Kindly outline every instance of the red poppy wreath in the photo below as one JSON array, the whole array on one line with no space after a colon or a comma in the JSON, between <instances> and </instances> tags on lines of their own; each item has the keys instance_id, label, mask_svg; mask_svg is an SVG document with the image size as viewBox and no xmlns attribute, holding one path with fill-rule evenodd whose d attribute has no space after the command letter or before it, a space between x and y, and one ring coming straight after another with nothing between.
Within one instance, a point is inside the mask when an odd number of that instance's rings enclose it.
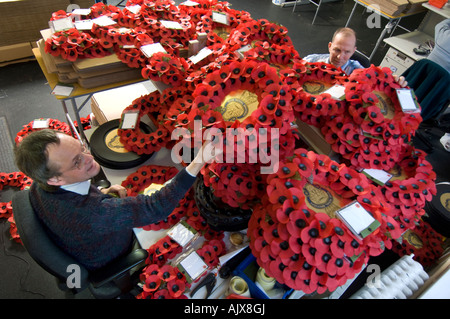
<instances>
[{"instance_id":1,"label":"red poppy wreath","mask_svg":"<svg viewBox=\"0 0 450 319\"><path fill-rule=\"evenodd\" d=\"M401 153L400 161L393 169L389 171L393 176L382 188L382 192L386 200L391 206L390 214L400 222L405 229L413 229L416 224L425 213L424 208L426 202L431 200L436 193L436 184L435 186L436 175L431 165L425 158L426 154L422 151L417 149L407 143Z\"/></svg>"},{"instance_id":2,"label":"red poppy wreath","mask_svg":"<svg viewBox=\"0 0 450 319\"><path fill-rule=\"evenodd\" d=\"M394 241L392 250L400 256L409 255L414 254L413 259L420 263L425 267L431 266L435 263L437 259L441 257L444 250L443 243L444 238L438 233L427 223L421 219L416 223L418 224L414 229L410 229L403 233L401 238L396 241Z\"/></svg>"},{"instance_id":3,"label":"red poppy wreath","mask_svg":"<svg viewBox=\"0 0 450 319\"><path fill-rule=\"evenodd\" d=\"M310 151L297 149L294 158L280 163L280 170L268 177L267 195L263 199L261 204L256 206L250 221L248 231L252 253L256 256L258 264L265 269L268 275L294 289L302 290L306 293L332 291L359 272L370 255L377 255L383 251L383 245L390 246L390 237L397 238L402 234L399 225L388 215L389 205L379 200L380 195L375 186L363 175L354 170L336 162L323 155L318 155ZM334 212L353 200L357 200L382 225L365 239L356 238L342 221L334 216Z\"/></svg>"},{"instance_id":4,"label":"red poppy wreath","mask_svg":"<svg viewBox=\"0 0 450 319\"><path fill-rule=\"evenodd\" d=\"M192 286L182 271L176 266L165 263L175 257L182 251L182 247L168 236L162 238L155 244L149 248L149 256L146 261L147 265L143 270L140 276L141 281L144 282L143 288L143 292L136 297L139 299L187 299L185 292ZM205 241L201 248L197 249L196 252L203 260L209 269L211 269L218 265L220 256L226 252L225 245L222 239L213 239ZM202 277L200 276L197 280L198 282Z\"/></svg>"},{"instance_id":5,"label":"red poppy wreath","mask_svg":"<svg viewBox=\"0 0 450 319\"><path fill-rule=\"evenodd\" d=\"M135 99L132 103L122 111L122 115L131 111L139 111L139 113L135 129L126 129L118 128L118 134L121 142L127 150L140 154L151 154L158 151L170 142L170 135L167 128L157 122L158 112L163 112L164 108L161 107L161 93L157 90L153 92ZM142 132L139 128L139 125L141 118L146 115L154 122L157 127L156 131L149 133Z\"/></svg>"},{"instance_id":6,"label":"red poppy wreath","mask_svg":"<svg viewBox=\"0 0 450 319\"><path fill-rule=\"evenodd\" d=\"M247 60L242 62L234 61L209 74L193 93L194 101L191 112L186 116L186 124L191 130L195 119L201 121L202 129L200 133L209 128L214 128L222 132L226 131L224 142L217 147L223 147L223 155L227 163L239 163L243 170L255 177L253 164L258 169L267 162L274 147L278 147L280 158L292 155L295 144L295 138L290 125L294 118L290 104L291 98L287 85L282 83L275 69L267 64ZM234 188L224 184L224 180L219 179L218 184L212 185L221 189L226 189L234 194L218 193L222 199L227 198L229 206L244 205L252 202L257 193L249 191L260 183L253 183L248 191L234 193L238 188L237 183ZM213 164L202 170L206 183L211 186L218 176L223 174L217 170L224 170L228 165L217 166ZM237 169L231 185L249 178L239 174ZM271 132L272 127L279 130L279 136L273 136ZM251 143L258 140L260 143Z\"/></svg>"},{"instance_id":7,"label":"red poppy wreath","mask_svg":"<svg viewBox=\"0 0 450 319\"><path fill-rule=\"evenodd\" d=\"M295 90L293 108L297 118L308 124L320 127L322 126L321 120L325 119L326 117L336 115L342 113L346 102L335 97L325 91L335 85L344 85L348 80L347 76L341 69L325 63L318 62L314 63L306 63L306 68L302 68L300 73L295 74L298 80L292 83Z\"/></svg>"},{"instance_id":8,"label":"red poppy wreath","mask_svg":"<svg viewBox=\"0 0 450 319\"><path fill-rule=\"evenodd\" d=\"M21 190L31 186L33 180L21 172L12 172L10 173L0 173L0 192L7 186L11 187L15 187ZM7 219L10 224L10 232L12 239L19 243L21 243L20 237L17 231L14 219L13 212L12 202L11 201L7 202L0 202L0 219Z\"/></svg>"},{"instance_id":9,"label":"red poppy wreath","mask_svg":"<svg viewBox=\"0 0 450 319\"><path fill-rule=\"evenodd\" d=\"M353 118L356 124L360 125L362 130L376 137L380 137L392 144L398 144L398 141L391 141L394 136L399 135L409 141L422 120L420 113L404 113L401 107L395 90L401 87L395 80L390 69L377 67L373 65L369 68L365 69L356 69L349 77L349 81L346 86L345 91L346 99L349 103L348 112Z\"/></svg>"},{"instance_id":10,"label":"red poppy wreath","mask_svg":"<svg viewBox=\"0 0 450 319\"><path fill-rule=\"evenodd\" d=\"M69 125L56 119L49 119L48 122L48 128L66 134L70 135L71 134L71 130ZM15 142L17 146L28 134L35 131L40 129L34 129L34 121L31 121L31 122L23 126L23 130L22 128L17 134L15 138ZM86 125L87 126L86 120L81 119L82 121L82 125Z\"/></svg>"}]
</instances>

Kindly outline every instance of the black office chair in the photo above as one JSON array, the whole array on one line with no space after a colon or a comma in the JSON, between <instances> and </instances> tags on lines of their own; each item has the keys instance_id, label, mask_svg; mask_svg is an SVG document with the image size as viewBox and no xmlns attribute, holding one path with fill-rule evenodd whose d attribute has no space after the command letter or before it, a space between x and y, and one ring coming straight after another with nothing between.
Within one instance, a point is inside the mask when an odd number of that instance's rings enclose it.
<instances>
[{"instance_id":1,"label":"black office chair","mask_svg":"<svg viewBox=\"0 0 450 319\"><path fill-rule=\"evenodd\" d=\"M371 66L371 62L370 62L369 58L360 52L359 51L355 51L353 55L350 58L350 60L355 60L359 62L364 68L368 68Z\"/></svg>"},{"instance_id":2,"label":"black office chair","mask_svg":"<svg viewBox=\"0 0 450 319\"><path fill-rule=\"evenodd\" d=\"M143 264L148 254L147 250L141 249L135 250L100 269L90 273L86 268L79 264L71 257L54 244L33 211L29 197L29 190L23 190L13 194L12 203L14 217L21 240L25 248L33 259L45 270L56 277L59 288L64 291L75 294L80 292L88 288L94 297L98 299L108 299L115 298L127 295L134 288L134 283L130 274L130 270L135 267ZM72 281L71 275L74 273L68 265L78 265L80 270L79 286L70 289L67 284L67 278L72 283L78 283L78 281Z\"/></svg>"},{"instance_id":3,"label":"black office chair","mask_svg":"<svg viewBox=\"0 0 450 319\"><path fill-rule=\"evenodd\" d=\"M402 75L404 76L408 83L409 87L413 88L421 108L421 115L424 121L431 119L438 119L440 115L444 112L449 105L450 101L450 73L433 61L426 59L421 59L408 68Z\"/></svg>"}]
</instances>

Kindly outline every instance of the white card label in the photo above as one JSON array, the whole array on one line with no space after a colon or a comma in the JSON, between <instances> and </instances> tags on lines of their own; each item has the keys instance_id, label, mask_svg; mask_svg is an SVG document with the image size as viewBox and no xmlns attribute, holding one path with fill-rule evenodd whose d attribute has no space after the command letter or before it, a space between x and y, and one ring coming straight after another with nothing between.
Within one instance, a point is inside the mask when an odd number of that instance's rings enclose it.
<instances>
[{"instance_id":1,"label":"white card label","mask_svg":"<svg viewBox=\"0 0 450 319\"><path fill-rule=\"evenodd\" d=\"M181 261L180 264L190 278L194 281L199 277L206 271L208 267L201 257L194 251Z\"/></svg>"},{"instance_id":2,"label":"white card label","mask_svg":"<svg viewBox=\"0 0 450 319\"><path fill-rule=\"evenodd\" d=\"M212 19L214 22L226 25L229 25L229 21L228 16L226 13L214 11L212 13Z\"/></svg>"},{"instance_id":3,"label":"white card label","mask_svg":"<svg viewBox=\"0 0 450 319\"><path fill-rule=\"evenodd\" d=\"M100 26L108 26L117 24L118 23L109 17L107 16L100 16L100 17L93 19L92 18L92 22Z\"/></svg>"},{"instance_id":4,"label":"white card label","mask_svg":"<svg viewBox=\"0 0 450 319\"><path fill-rule=\"evenodd\" d=\"M159 43L155 43L151 44L145 45L141 47L141 51L143 52L145 56L149 58L154 54L158 52L160 52L167 53L163 46Z\"/></svg>"},{"instance_id":5,"label":"white card label","mask_svg":"<svg viewBox=\"0 0 450 319\"><path fill-rule=\"evenodd\" d=\"M139 5L134 5L132 6L126 6L126 9L133 13L134 14L140 13L139 12L141 8L141 6Z\"/></svg>"},{"instance_id":6,"label":"white card label","mask_svg":"<svg viewBox=\"0 0 450 319\"><path fill-rule=\"evenodd\" d=\"M72 14L75 15L84 15L86 16L90 14L91 10L89 9L83 9L79 8L81 9L76 9L72 11Z\"/></svg>"},{"instance_id":7,"label":"white card label","mask_svg":"<svg viewBox=\"0 0 450 319\"><path fill-rule=\"evenodd\" d=\"M207 57L208 56L213 53L213 51L207 47L205 47L199 51L196 55L189 58L194 64L196 64Z\"/></svg>"},{"instance_id":8,"label":"white card label","mask_svg":"<svg viewBox=\"0 0 450 319\"><path fill-rule=\"evenodd\" d=\"M179 30L183 29L182 25L179 23L175 21L160 20L160 22L165 28L170 29L174 29Z\"/></svg>"},{"instance_id":9,"label":"white card label","mask_svg":"<svg viewBox=\"0 0 450 319\"><path fill-rule=\"evenodd\" d=\"M60 85L56 85L51 93L53 95L66 96L70 96L74 88L71 86Z\"/></svg>"},{"instance_id":10,"label":"white card label","mask_svg":"<svg viewBox=\"0 0 450 319\"><path fill-rule=\"evenodd\" d=\"M334 99L339 100L343 99L345 96L345 87L341 85L335 85L333 86L324 92L330 94Z\"/></svg>"},{"instance_id":11,"label":"white card label","mask_svg":"<svg viewBox=\"0 0 450 319\"><path fill-rule=\"evenodd\" d=\"M379 182L379 184L383 185L390 180L393 176L393 175L388 173L383 170L375 169L364 169L362 172L370 179L376 181L374 182Z\"/></svg>"},{"instance_id":12,"label":"white card label","mask_svg":"<svg viewBox=\"0 0 450 319\"><path fill-rule=\"evenodd\" d=\"M75 21L75 27L79 30L91 30L93 25L93 24L92 20L88 19L86 20L81 20Z\"/></svg>"},{"instance_id":13,"label":"white card label","mask_svg":"<svg viewBox=\"0 0 450 319\"><path fill-rule=\"evenodd\" d=\"M404 112L410 112L419 111L415 100L413 96L413 91L409 89L397 89L396 91L401 107Z\"/></svg>"},{"instance_id":14,"label":"white card label","mask_svg":"<svg viewBox=\"0 0 450 319\"><path fill-rule=\"evenodd\" d=\"M42 129L49 128L49 125L50 119L37 119L33 121L33 126L32 124L33 129Z\"/></svg>"},{"instance_id":15,"label":"white card label","mask_svg":"<svg viewBox=\"0 0 450 319\"><path fill-rule=\"evenodd\" d=\"M358 202L356 201L335 212L337 215L356 235L360 234L364 230L368 228L375 221L374 217Z\"/></svg>"},{"instance_id":16,"label":"white card label","mask_svg":"<svg viewBox=\"0 0 450 319\"><path fill-rule=\"evenodd\" d=\"M139 113L138 111L136 112L127 112L123 114L122 118L122 122L120 128L123 129L133 129L136 127L138 118L139 117Z\"/></svg>"},{"instance_id":17,"label":"white card label","mask_svg":"<svg viewBox=\"0 0 450 319\"><path fill-rule=\"evenodd\" d=\"M183 2L179 5L191 6L195 6L200 4L199 3L189 0L187 1Z\"/></svg>"},{"instance_id":18,"label":"white card label","mask_svg":"<svg viewBox=\"0 0 450 319\"><path fill-rule=\"evenodd\" d=\"M74 27L74 23L73 23L71 18L68 17L60 19L51 21L50 21L53 31L56 32L61 31L68 30Z\"/></svg>"},{"instance_id":19,"label":"white card label","mask_svg":"<svg viewBox=\"0 0 450 319\"><path fill-rule=\"evenodd\" d=\"M177 242L180 246L184 247L191 242L195 235L192 231L181 222L180 222L171 229L168 234L170 238Z\"/></svg>"}]
</instances>

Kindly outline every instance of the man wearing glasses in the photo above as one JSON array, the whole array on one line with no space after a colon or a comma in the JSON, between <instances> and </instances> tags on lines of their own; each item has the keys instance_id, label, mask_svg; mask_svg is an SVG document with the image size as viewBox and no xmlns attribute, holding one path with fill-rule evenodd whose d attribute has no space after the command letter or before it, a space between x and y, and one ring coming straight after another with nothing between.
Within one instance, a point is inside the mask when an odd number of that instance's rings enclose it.
<instances>
[{"instance_id":1,"label":"man wearing glasses","mask_svg":"<svg viewBox=\"0 0 450 319\"><path fill-rule=\"evenodd\" d=\"M33 209L55 243L67 253L71 255L88 269L93 270L101 267L130 250L133 240L133 227L141 227L162 220L170 214L192 185L204 163L212 158L206 155L211 153L211 144L205 144L192 163L178 173L165 187L150 196L142 195L127 198L125 188L119 185L115 185L100 191L89 181L100 172L100 166L84 146L76 139L68 135L47 129L31 133L15 149L16 164L20 170L34 181L30 190L30 198ZM112 192L119 196L109 196Z\"/></svg>"}]
</instances>

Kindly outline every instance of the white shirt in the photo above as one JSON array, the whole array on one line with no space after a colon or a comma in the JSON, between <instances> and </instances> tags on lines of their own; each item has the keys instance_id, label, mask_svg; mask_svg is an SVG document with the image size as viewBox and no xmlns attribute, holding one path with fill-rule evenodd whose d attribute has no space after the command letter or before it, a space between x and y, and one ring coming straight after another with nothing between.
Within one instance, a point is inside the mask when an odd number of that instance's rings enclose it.
<instances>
[{"instance_id":1,"label":"white shirt","mask_svg":"<svg viewBox=\"0 0 450 319\"><path fill-rule=\"evenodd\" d=\"M86 195L89 193L89 189L91 184L91 180L87 180L87 181L71 184L66 185L62 185L61 188L67 191L69 191L82 195Z\"/></svg>"}]
</instances>

